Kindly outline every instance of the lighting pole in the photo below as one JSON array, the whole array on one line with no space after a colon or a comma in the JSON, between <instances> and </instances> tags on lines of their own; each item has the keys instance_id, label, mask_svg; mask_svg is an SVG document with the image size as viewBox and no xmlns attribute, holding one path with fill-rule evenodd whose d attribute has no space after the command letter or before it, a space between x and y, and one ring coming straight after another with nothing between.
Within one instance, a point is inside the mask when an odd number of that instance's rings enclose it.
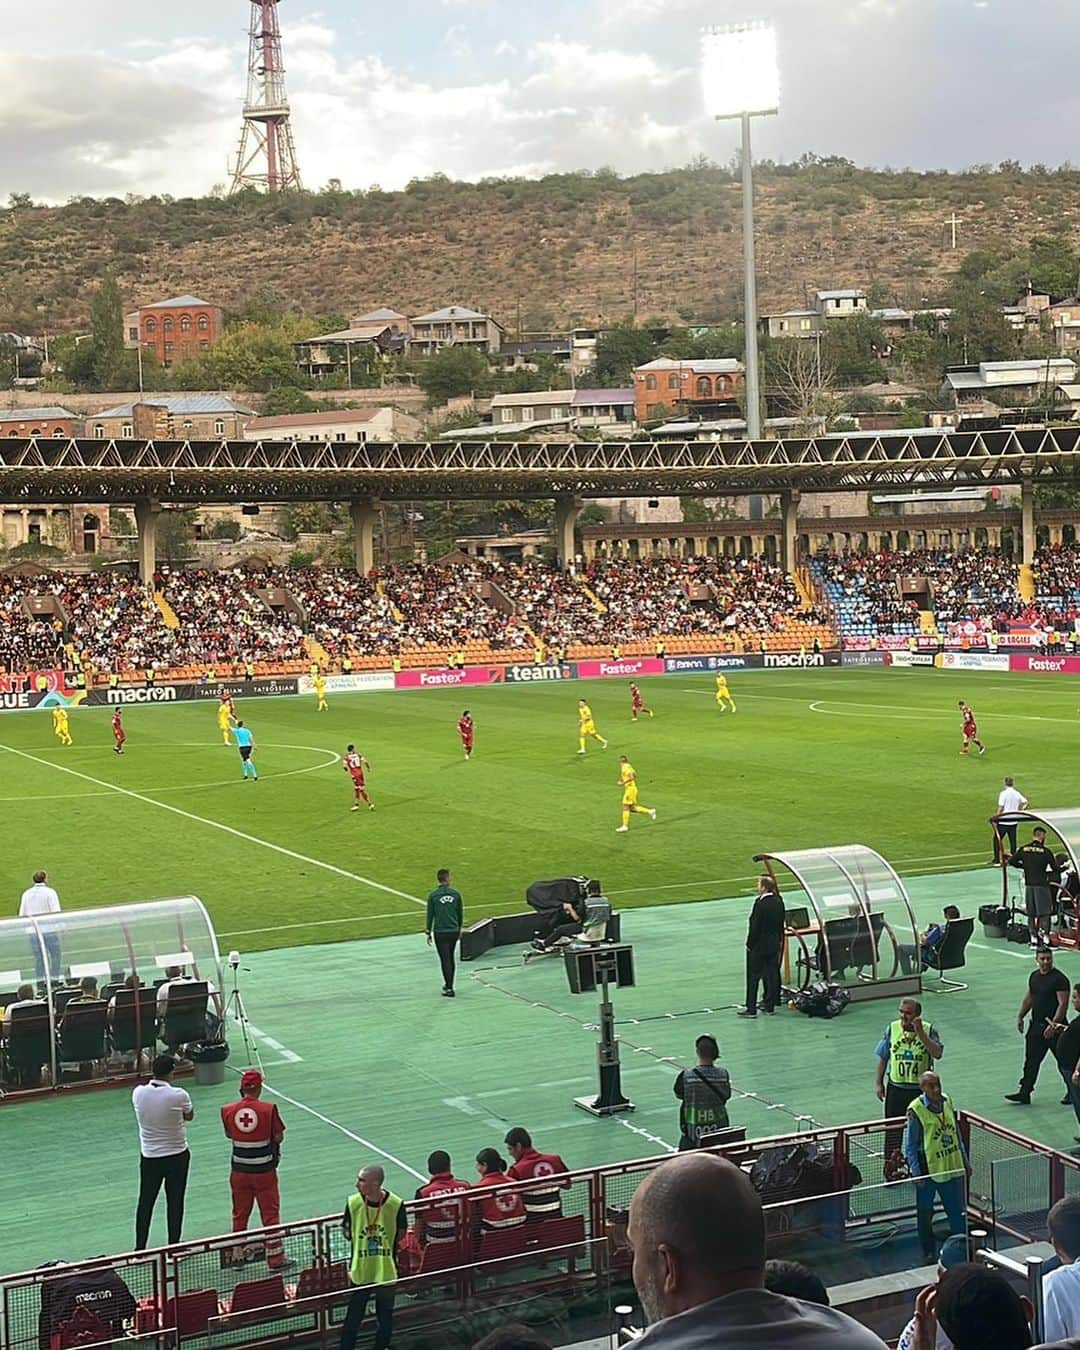
<instances>
[{"instance_id":1,"label":"lighting pole","mask_svg":"<svg viewBox=\"0 0 1080 1350\"><path fill-rule=\"evenodd\" d=\"M758 351L751 128L751 117L776 114L779 107L779 75L775 29L770 24L754 23L711 28L704 31L702 43L702 81L706 110L717 120L739 118L741 127L742 217L744 276L745 378L748 440L762 438L761 397Z\"/></svg>"}]
</instances>

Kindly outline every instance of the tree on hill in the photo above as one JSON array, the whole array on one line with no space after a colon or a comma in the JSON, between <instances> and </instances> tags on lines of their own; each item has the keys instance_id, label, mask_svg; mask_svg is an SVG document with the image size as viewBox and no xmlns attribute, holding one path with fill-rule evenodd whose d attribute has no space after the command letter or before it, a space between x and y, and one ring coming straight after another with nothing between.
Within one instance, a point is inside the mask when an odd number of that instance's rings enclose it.
<instances>
[{"instance_id":1,"label":"tree on hill","mask_svg":"<svg viewBox=\"0 0 1080 1350\"><path fill-rule=\"evenodd\" d=\"M627 322L621 322L602 333L598 341L595 371L596 386L600 388L624 387L632 383L634 368L648 362L657 356L657 343L650 333Z\"/></svg>"},{"instance_id":2,"label":"tree on hill","mask_svg":"<svg viewBox=\"0 0 1080 1350\"><path fill-rule=\"evenodd\" d=\"M116 382L124 364L123 311L120 289L113 274L106 271L91 303L91 324L92 372L98 389L105 390L117 387Z\"/></svg>"},{"instance_id":3,"label":"tree on hill","mask_svg":"<svg viewBox=\"0 0 1080 1350\"><path fill-rule=\"evenodd\" d=\"M492 387L492 375L488 362L482 353L471 347L459 346L446 346L434 356L426 360L417 372L418 383L427 395L431 407L446 403L449 399L473 393L483 393Z\"/></svg>"}]
</instances>

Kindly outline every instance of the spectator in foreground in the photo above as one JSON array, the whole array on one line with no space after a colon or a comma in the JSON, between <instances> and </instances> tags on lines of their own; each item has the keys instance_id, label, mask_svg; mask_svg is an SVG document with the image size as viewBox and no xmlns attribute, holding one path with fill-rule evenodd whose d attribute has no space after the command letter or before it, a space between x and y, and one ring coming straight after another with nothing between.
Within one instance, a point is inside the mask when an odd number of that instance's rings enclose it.
<instances>
[{"instance_id":1,"label":"spectator in foreground","mask_svg":"<svg viewBox=\"0 0 1080 1350\"><path fill-rule=\"evenodd\" d=\"M1003 1274L987 1266L965 1262L950 1269L937 1285L925 1288L916 1301L915 1319L916 1331L911 1350L935 1350L938 1328L944 1332L954 1350L1027 1350L1033 1343L1030 1328L1032 1309L1028 1300L1017 1294Z\"/></svg>"},{"instance_id":2,"label":"spectator in foreground","mask_svg":"<svg viewBox=\"0 0 1080 1350\"><path fill-rule=\"evenodd\" d=\"M1044 1334L1048 1341L1080 1336L1080 1246L1080 1196L1067 1196L1052 1205L1047 1217L1048 1234L1062 1265L1044 1278Z\"/></svg>"},{"instance_id":3,"label":"spectator in foreground","mask_svg":"<svg viewBox=\"0 0 1080 1350\"><path fill-rule=\"evenodd\" d=\"M939 1282L948 1270L968 1260L969 1251L967 1235L955 1235L949 1237L942 1246L937 1268ZM897 1350L916 1350L917 1320L914 1315L904 1329L897 1343ZM938 1324L933 1350L955 1350L951 1342Z\"/></svg>"},{"instance_id":4,"label":"spectator in foreground","mask_svg":"<svg viewBox=\"0 0 1080 1350\"><path fill-rule=\"evenodd\" d=\"M822 1281L809 1267L798 1261L776 1259L767 1261L765 1266L764 1287L767 1291L826 1307L830 1306L828 1291Z\"/></svg>"},{"instance_id":5,"label":"spectator in foreground","mask_svg":"<svg viewBox=\"0 0 1080 1350\"><path fill-rule=\"evenodd\" d=\"M765 1289L765 1228L761 1200L744 1174L726 1159L696 1151L665 1161L644 1179L631 1200L628 1235L633 1251L633 1278L650 1329L634 1344L644 1350L704 1350L720 1344L776 1350L882 1350L882 1340L839 1311L771 1293Z\"/></svg>"}]
</instances>

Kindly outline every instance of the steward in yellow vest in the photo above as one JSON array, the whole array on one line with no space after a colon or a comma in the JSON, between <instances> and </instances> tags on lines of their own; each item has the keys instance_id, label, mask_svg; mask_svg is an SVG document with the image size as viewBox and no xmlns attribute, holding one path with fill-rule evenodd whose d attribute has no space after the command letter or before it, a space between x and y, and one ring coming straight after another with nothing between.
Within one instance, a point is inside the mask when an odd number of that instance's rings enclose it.
<instances>
[{"instance_id":1,"label":"steward in yellow vest","mask_svg":"<svg viewBox=\"0 0 1080 1350\"><path fill-rule=\"evenodd\" d=\"M908 1106L904 1150L910 1173L916 1184L917 1225L926 1262L936 1261L938 1253L932 1225L935 1194L940 1198L948 1218L951 1235L965 1233L965 1182L969 1167L954 1109L949 1099L943 1094L939 1076L928 1070L920 1079L920 1095Z\"/></svg>"},{"instance_id":2,"label":"steward in yellow vest","mask_svg":"<svg viewBox=\"0 0 1080 1350\"><path fill-rule=\"evenodd\" d=\"M374 1344L377 1350L385 1350L391 1343L394 1305L394 1285L397 1279L396 1252L407 1228L407 1219L402 1199L383 1187L384 1173L382 1166L373 1165L362 1169L358 1176L356 1193L349 1196L343 1217L343 1232L350 1245L349 1281L358 1287L351 1297L342 1329L340 1350L354 1350L359 1330L370 1299L374 1296L377 1327Z\"/></svg>"}]
</instances>

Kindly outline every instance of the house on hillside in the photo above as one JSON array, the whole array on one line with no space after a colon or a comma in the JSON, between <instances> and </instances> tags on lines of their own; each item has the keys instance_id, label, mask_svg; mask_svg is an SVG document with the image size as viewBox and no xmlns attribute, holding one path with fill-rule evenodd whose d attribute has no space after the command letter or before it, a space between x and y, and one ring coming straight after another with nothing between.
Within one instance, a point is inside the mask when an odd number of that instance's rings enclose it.
<instances>
[{"instance_id":1,"label":"house on hillside","mask_svg":"<svg viewBox=\"0 0 1080 1350\"><path fill-rule=\"evenodd\" d=\"M413 334L410 346L417 354L426 356L435 355L445 346L463 346L472 348L488 355L498 353L505 335L505 329L492 317L464 307L452 305L416 317L411 320Z\"/></svg>"},{"instance_id":2,"label":"house on hillside","mask_svg":"<svg viewBox=\"0 0 1080 1350\"><path fill-rule=\"evenodd\" d=\"M1080 345L1080 297L1074 296L1054 303L1049 308L1049 313L1051 328L1058 351L1062 353L1074 352Z\"/></svg>"},{"instance_id":3,"label":"house on hillside","mask_svg":"<svg viewBox=\"0 0 1080 1350\"><path fill-rule=\"evenodd\" d=\"M140 346L144 352L152 352L161 366L170 367L178 361L187 360L209 350L224 333L224 315L221 307L188 294L142 306L126 318L125 344L131 347Z\"/></svg>"},{"instance_id":4,"label":"house on hillside","mask_svg":"<svg viewBox=\"0 0 1080 1350\"><path fill-rule=\"evenodd\" d=\"M407 316L389 307L379 307L371 311L355 317L350 320L350 327L355 327L367 324L378 323L387 325L395 336L402 336L407 340L412 336L411 322Z\"/></svg>"},{"instance_id":5,"label":"house on hillside","mask_svg":"<svg viewBox=\"0 0 1080 1350\"><path fill-rule=\"evenodd\" d=\"M1017 404L1024 404L1060 387L1074 386L1078 368L1072 359L1058 357L1023 359L981 363L971 366L952 367L947 370L942 388L955 409L971 408L987 401L1001 403L990 396L1005 394Z\"/></svg>"},{"instance_id":6,"label":"house on hillside","mask_svg":"<svg viewBox=\"0 0 1080 1350\"><path fill-rule=\"evenodd\" d=\"M406 438L413 439L419 434L419 423L417 419L401 413L391 406L386 406L255 417L248 421L243 432L244 439L324 443L382 441L393 441Z\"/></svg>"},{"instance_id":7,"label":"house on hillside","mask_svg":"<svg viewBox=\"0 0 1080 1350\"><path fill-rule=\"evenodd\" d=\"M637 422L653 421L669 412L706 418L740 417L738 400L743 390L744 365L733 358L693 360L678 360L664 357L647 363L634 369L634 409Z\"/></svg>"},{"instance_id":8,"label":"house on hillside","mask_svg":"<svg viewBox=\"0 0 1080 1350\"><path fill-rule=\"evenodd\" d=\"M196 440L240 439L245 425L254 411L236 403L225 395L213 394L174 394L148 395L143 401L118 405L86 419L86 434L91 437L111 439L143 439Z\"/></svg>"},{"instance_id":9,"label":"house on hillside","mask_svg":"<svg viewBox=\"0 0 1080 1350\"><path fill-rule=\"evenodd\" d=\"M408 341L407 331L397 329L385 320L362 321L356 318L349 328L316 336L293 344L294 358L297 368L312 378L340 373L345 375L348 387L352 387L353 364L358 358L373 352L382 357L404 352Z\"/></svg>"},{"instance_id":10,"label":"house on hillside","mask_svg":"<svg viewBox=\"0 0 1080 1350\"><path fill-rule=\"evenodd\" d=\"M84 433L84 418L61 406L46 406L34 408L14 408L0 410L0 437L47 437L60 438L81 437Z\"/></svg>"}]
</instances>

